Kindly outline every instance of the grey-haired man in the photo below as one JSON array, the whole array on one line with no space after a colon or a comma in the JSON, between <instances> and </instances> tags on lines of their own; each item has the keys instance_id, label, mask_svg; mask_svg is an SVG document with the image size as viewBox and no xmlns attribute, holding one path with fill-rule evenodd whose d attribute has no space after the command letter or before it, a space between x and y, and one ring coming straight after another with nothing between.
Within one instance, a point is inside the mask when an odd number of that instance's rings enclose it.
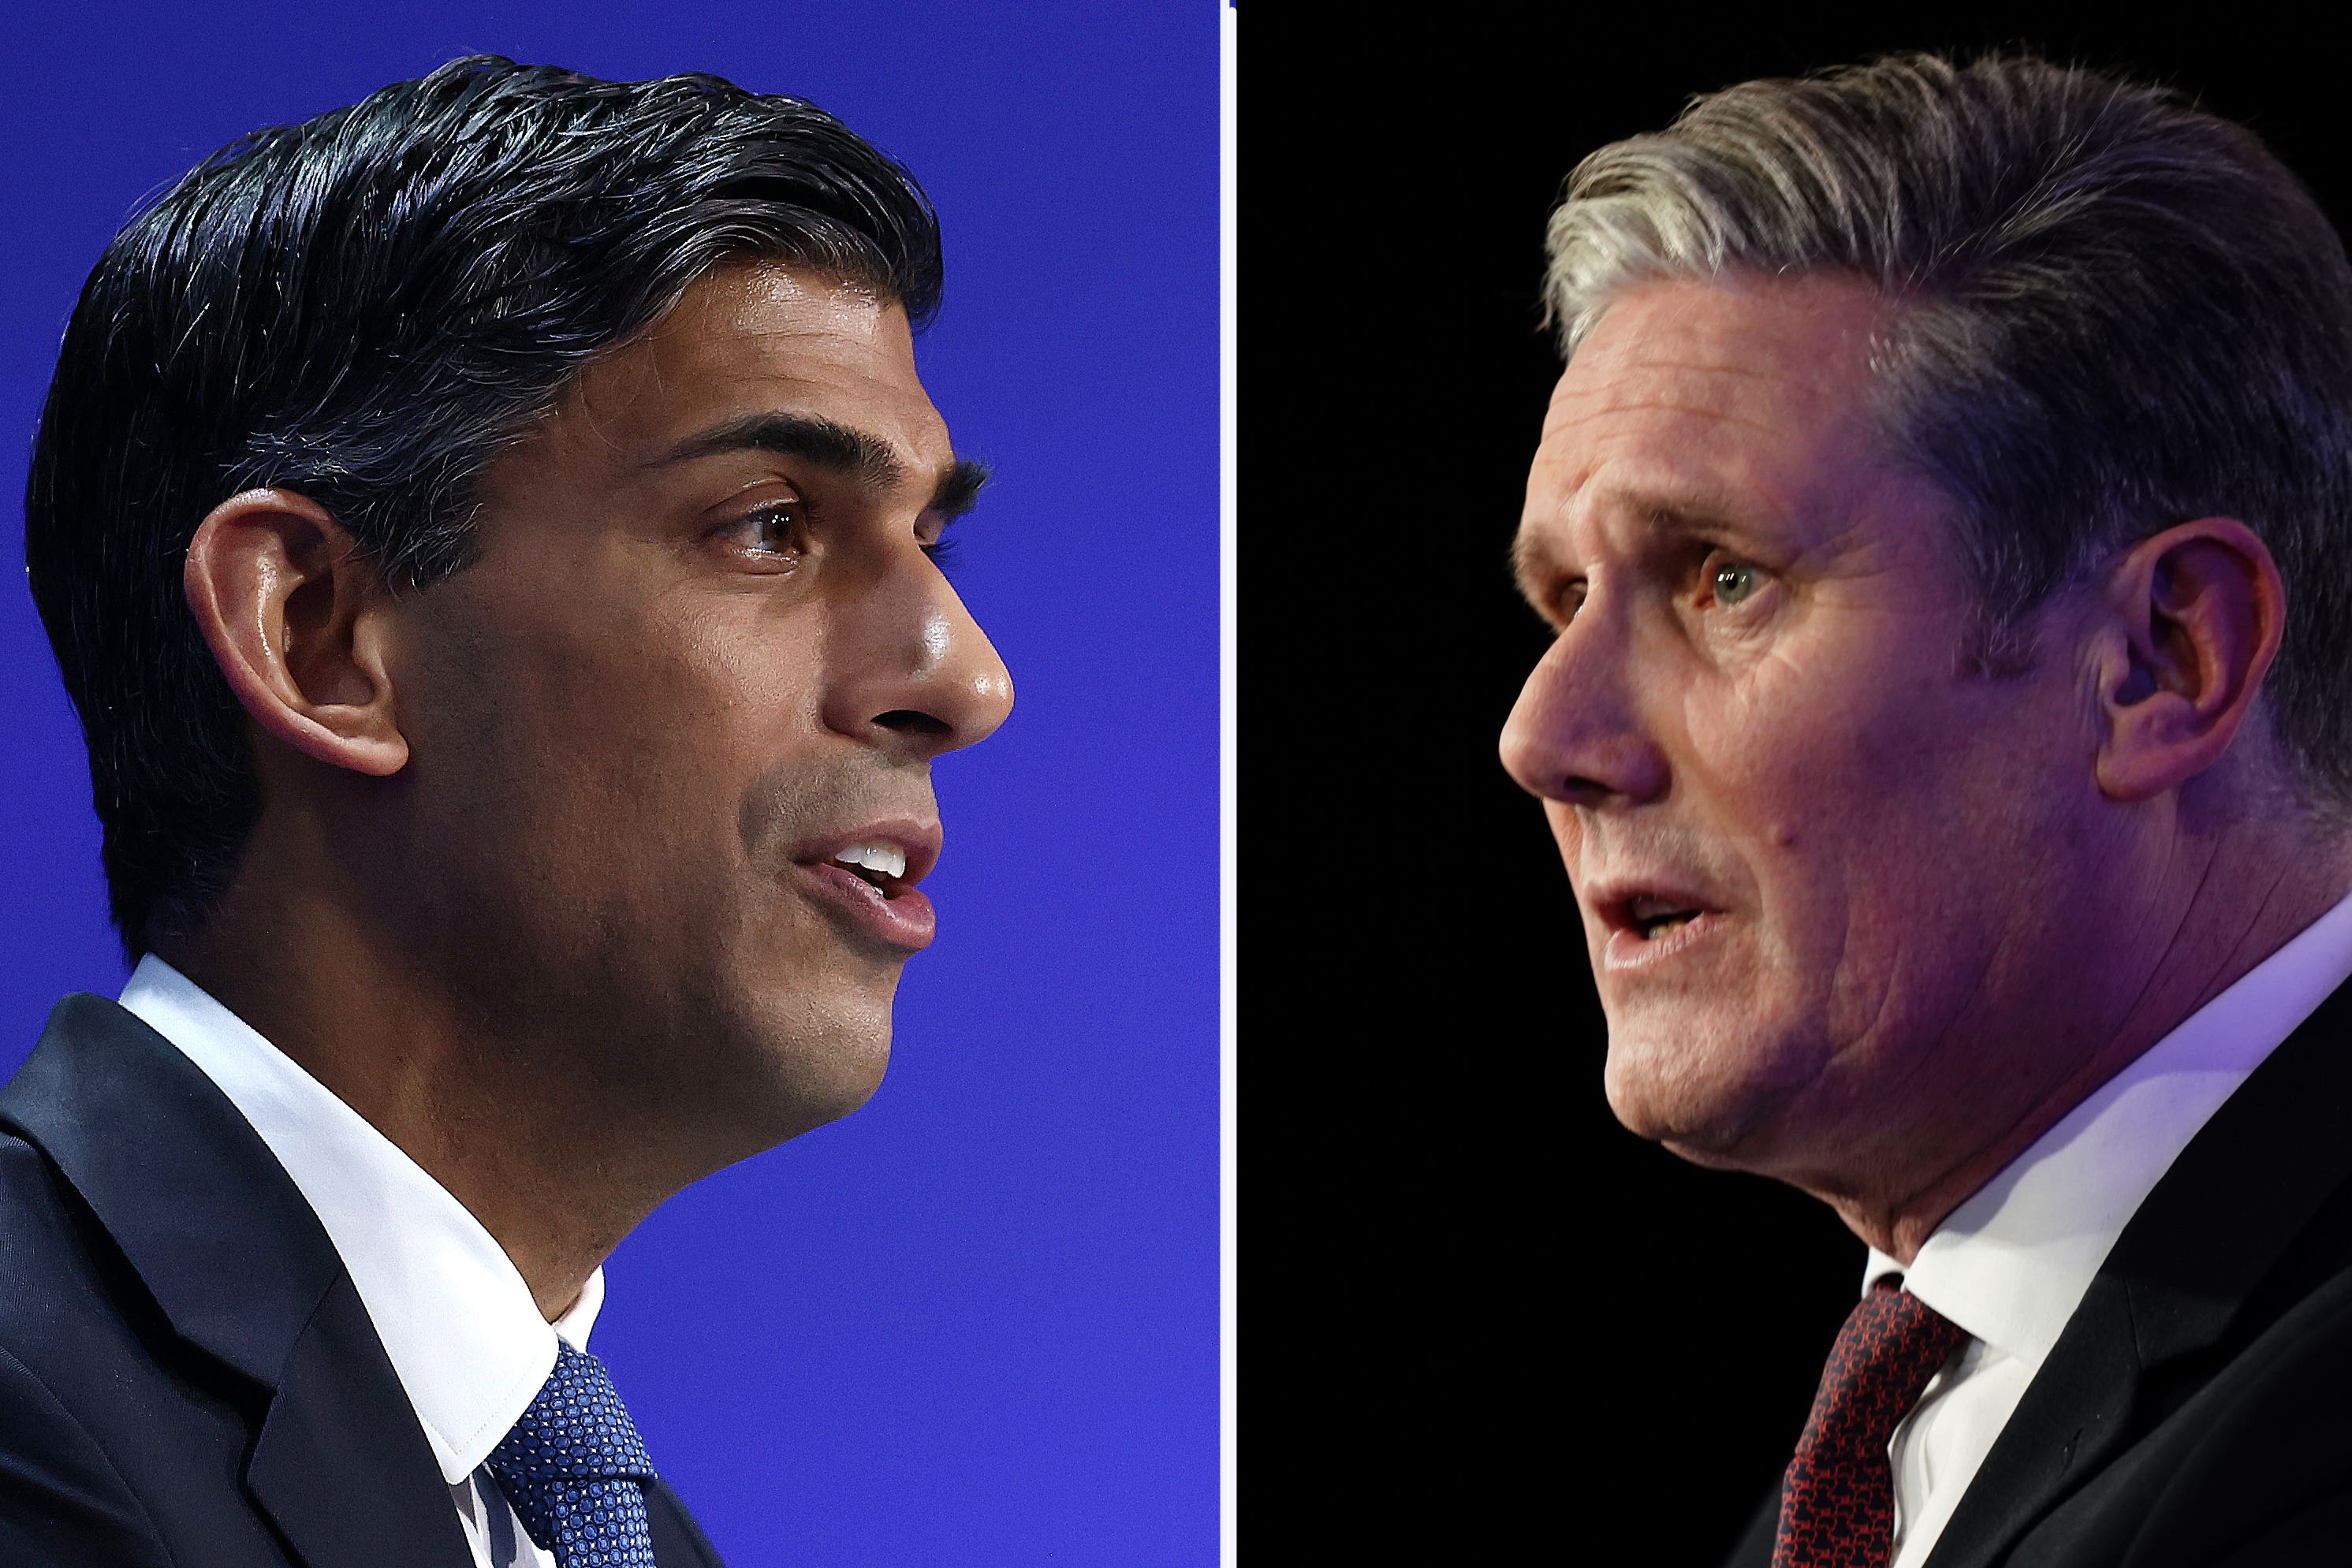
<instances>
[{"instance_id":1,"label":"grey-haired man","mask_svg":"<svg viewBox=\"0 0 2352 1568\"><path fill-rule=\"evenodd\" d=\"M1557 629L1503 735L1506 766L1544 802L1579 900L1610 1030L1606 1088L1622 1121L1699 1163L1769 1174L1824 1198L1871 1248L1862 1301L1839 1338L1786 1477L1734 1560L1802 1565L2340 1562L2352 1510L2352 279L2341 243L2300 185L2249 133L2157 90L2032 59L1906 57L1794 82L1750 82L1699 100L1667 131L1600 150L1580 166L1551 225L1549 299L1568 355L1531 472L1517 557L1525 596Z\"/></svg>"}]
</instances>

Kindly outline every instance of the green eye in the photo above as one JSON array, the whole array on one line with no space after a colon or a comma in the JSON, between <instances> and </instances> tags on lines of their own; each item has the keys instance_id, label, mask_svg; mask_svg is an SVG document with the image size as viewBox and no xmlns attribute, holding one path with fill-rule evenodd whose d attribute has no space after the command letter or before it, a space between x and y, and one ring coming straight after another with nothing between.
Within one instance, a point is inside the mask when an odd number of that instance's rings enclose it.
<instances>
[{"instance_id":1,"label":"green eye","mask_svg":"<svg viewBox=\"0 0 2352 1568\"><path fill-rule=\"evenodd\" d=\"M1737 604L1754 591L1756 585L1756 570L1750 566L1726 560L1716 567L1712 574L1712 587L1717 602L1724 604Z\"/></svg>"}]
</instances>

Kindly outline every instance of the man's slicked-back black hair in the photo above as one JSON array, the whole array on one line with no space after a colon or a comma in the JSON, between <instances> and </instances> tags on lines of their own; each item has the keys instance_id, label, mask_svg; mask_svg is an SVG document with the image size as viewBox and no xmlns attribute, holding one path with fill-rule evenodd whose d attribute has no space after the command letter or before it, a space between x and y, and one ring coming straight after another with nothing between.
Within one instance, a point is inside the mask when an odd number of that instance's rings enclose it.
<instances>
[{"instance_id":1,"label":"man's slicked-back black hair","mask_svg":"<svg viewBox=\"0 0 2352 1568\"><path fill-rule=\"evenodd\" d=\"M38 430L26 505L31 588L86 734L113 920L134 957L163 936L195 931L226 885L262 804L243 714L185 607L184 554L202 517L233 494L264 485L299 491L331 511L396 589L421 588L468 563L475 481L501 445L551 406L583 362L649 325L713 264L754 256L792 263L897 301L919 327L937 309L942 265L935 214L906 170L814 106L696 74L628 84L475 56L298 125L257 131L216 153L128 222L99 262L72 314Z\"/></svg>"}]
</instances>

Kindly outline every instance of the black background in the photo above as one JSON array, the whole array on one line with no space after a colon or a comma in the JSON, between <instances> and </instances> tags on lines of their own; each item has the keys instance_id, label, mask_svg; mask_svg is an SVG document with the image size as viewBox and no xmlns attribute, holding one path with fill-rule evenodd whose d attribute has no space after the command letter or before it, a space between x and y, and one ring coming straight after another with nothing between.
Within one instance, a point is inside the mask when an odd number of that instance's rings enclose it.
<instances>
[{"instance_id":1,"label":"black background","mask_svg":"<svg viewBox=\"0 0 2352 1568\"><path fill-rule=\"evenodd\" d=\"M1759 1179L1691 1168L1617 1128L1601 1094L1603 1032L1571 899L1539 812L1494 760L1496 732L1546 634L1512 595L1504 559L1557 358L1537 326L1543 222L1570 167L1601 142L1664 125L1692 93L1901 49L2016 47L2172 83L2264 135L2342 226L2352 211L2352 78L2318 34L2240 6L2181 19L2060 6L1907 7L1870 21L1651 6L1613 23L1563 5L1549 22L1460 5L1381 11L1254 5L1242 36L1240 230L1241 1517L1245 1541L1311 1561L1521 1560L1529 1531L1555 1561L1717 1562L1789 1457L1828 1345L1857 1291L1864 1249L1814 1201Z\"/></svg>"}]
</instances>

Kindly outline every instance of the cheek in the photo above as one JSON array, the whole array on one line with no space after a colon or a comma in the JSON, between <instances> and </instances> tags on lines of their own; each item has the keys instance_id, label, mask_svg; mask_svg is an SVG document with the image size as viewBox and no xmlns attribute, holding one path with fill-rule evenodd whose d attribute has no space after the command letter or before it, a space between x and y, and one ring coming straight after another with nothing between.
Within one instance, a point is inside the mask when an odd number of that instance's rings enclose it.
<instances>
[{"instance_id":1,"label":"cheek","mask_svg":"<svg viewBox=\"0 0 2352 1568\"><path fill-rule=\"evenodd\" d=\"M687 610L657 633L680 652L671 677L682 692L680 700L697 705L706 733L698 738L719 747L770 752L784 734L806 729L817 721L821 706L822 673L826 660L823 621L807 606L796 613L767 612L756 605L724 604Z\"/></svg>"},{"instance_id":2,"label":"cheek","mask_svg":"<svg viewBox=\"0 0 2352 1568\"><path fill-rule=\"evenodd\" d=\"M640 590L633 601L585 594L561 606L492 604L434 629L438 640L415 709L428 743L415 759L454 789L483 832L529 841L537 862L554 868L584 896L599 882L637 898L673 874L710 875L712 852L731 841L743 795L773 762L805 699L787 672L814 652L775 628L746 628L751 609Z\"/></svg>"},{"instance_id":3,"label":"cheek","mask_svg":"<svg viewBox=\"0 0 2352 1568\"><path fill-rule=\"evenodd\" d=\"M1952 696L1922 682L1864 681L1797 660L1773 660L1727 682L1694 684L1681 707L1693 825L1745 864L1768 941L1794 970L1823 977L1844 970L1885 970L1893 965L1892 933L1918 928L1916 916L1935 915L1932 890L1945 862L1969 837L1955 812L1955 788L1964 758L1956 753L1968 727L1952 724ZM1884 667L1885 660L1857 659L1863 668Z\"/></svg>"},{"instance_id":4,"label":"cheek","mask_svg":"<svg viewBox=\"0 0 2352 1568\"><path fill-rule=\"evenodd\" d=\"M1841 810L1850 785L1852 733L1845 716L1796 668L1774 664L1748 672L1737 680L1692 682L1686 688L1680 711L1685 760L1681 784L1707 819L1706 826L1746 850L1789 848L1813 837L1812 822Z\"/></svg>"},{"instance_id":5,"label":"cheek","mask_svg":"<svg viewBox=\"0 0 2352 1568\"><path fill-rule=\"evenodd\" d=\"M528 630L507 671L507 697L556 779L569 769L584 784L597 780L633 807L613 804L653 829L706 816L714 795L736 794L773 762L787 736L803 727L821 650L801 619L767 615L756 596L645 591Z\"/></svg>"},{"instance_id":6,"label":"cheek","mask_svg":"<svg viewBox=\"0 0 2352 1568\"><path fill-rule=\"evenodd\" d=\"M2049 876L2047 818L2063 797L2063 719L2034 706L2030 693L1984 685L1885 651L1858 665L1888 673L1867 682L1786 667L1787 680L1759 680L1693 696L1686 706L1696 785L1722 807L1708 827L1720 832L1753 877L1764 966L1794 990L1788 1005L1803 1010L1827 1043L1893 1042L1935 1028L1963 1007L2001 950L2019 894Z\"/></svg>"}]
</instances>

